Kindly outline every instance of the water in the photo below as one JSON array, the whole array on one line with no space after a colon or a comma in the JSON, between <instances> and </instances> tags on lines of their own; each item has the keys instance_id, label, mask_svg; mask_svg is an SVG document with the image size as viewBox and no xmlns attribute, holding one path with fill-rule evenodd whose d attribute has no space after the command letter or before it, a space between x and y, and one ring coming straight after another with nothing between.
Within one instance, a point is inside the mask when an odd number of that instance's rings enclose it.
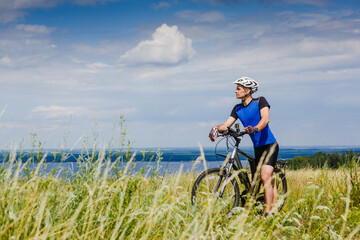
<instances>
[{"instance_id":1,"label":"water","mask_svg":"<svg viewBox=\"0 0 360 240\"><path fill-rule=\"evenodd\" d=\"M181 169L181 172L193 172L197 173L203 171L205 167L203 162L186 161L166 162L162 162L158 165L157 163L153 162L146 162L139 161L135 162L132 162L129 172L135 173L140 171L141 168L144 168L146 173L149 175L157 170L159 174L163 175L166 174L177 174ZM74 173L78 171L78 162L64 162L62 163L50 162L42 164L40 171L41 175L47 175L51 172L55 170L55 176L57 175L61 176L65 172ZM206 168L218 167L221 165L217 162L206 162ZM26 165L23 164L28 170L33 171L38 165L33 163ZM121 169L125 167L126 163L127 162L121 163L113 166ZM24 175L26 170L22 170L22 173L19 175ZM7 167L9 164L2 164ZM14 166L14 172L16 167ZM105 167L103 165L102 169ZM113 170L110 171L113 172Z\"/></svg>"},{"instance_id":2,"label":"water","mask_svg":"<svg viewBox=\"0 0 360 240\"><path fill-rule=\"evenodd\" d=\"M360 147L342 146L343 147L333 146L323 146L301 147L286 147L280 146L279 154L278 159L291 159L297 156L314 156L317 152L332 153L341 153L346 152L352 150L357 153L360 152ZM166 149L161 149L163 161L194 161L200 154L200 148L168 148ZM203 150L205 155L206 161L217 161L214 148L204 148ZM242 150L247 153L253 156L254 152L252 147L243 147ZM220 148L217 153L227 154L226 148ZM151 155L156 155L156 153L152 153Z\"/></svg>"},{"instance_id":3,"label":"water","mask_svg":"<svg viewBox=\"0 0 360 240\"><path fill-rule=\"evenodd\" d=\"M203 162L195 164L195 160L200 156L200 148L169 148L167 149L161 149L161 156L162 160L158 167L155 161L157 153L153 152L146 154L145 161L141 161L143 157L142 151L138 150L132 150L137 153L135 159L135 160L131 171L136 172L143 168L150 172L154 169L159 169L159 174L172 174L177 173L181 168L183 173L192 171L197 172L201 172L205 167L208 168L219 167L224 159L217 159L213 148L204 148L204 152L206 161L206 167ZM280 147L279 159L290 159L296 156L314 156L317 152L332 153L339 152L340 153L352 150L355 152L360 152L360 147ZM59 159L55 159L50 150L46 159L46 163L42 166L40 171L42 175L46 175L50 173L52 169L56 169L56 174L60 174L65 171L68 172L77 172L78 168L78 164L75 159L82 153L79 151L73 151L72 156L68 158L63 162L55 162ZM248 167L248 162L244 157L240 156L240 159L244 167ZM250 147L246 147L241 150L243 150L253 156L253 149ZM33 163L25 167L31 170L36 168L37 164ZM226 148L221 148L218 152L226 155ZM121 164L115 166L121 168L127 163ZM0 160L4 154L5 153L0 153ZM24 162L28 159L25 157ZM149 162L152 157L153 160ZM24 174L25 170L21 172ZM114 156L115 159L118 156Z\"/></svg>"}]
</instances>

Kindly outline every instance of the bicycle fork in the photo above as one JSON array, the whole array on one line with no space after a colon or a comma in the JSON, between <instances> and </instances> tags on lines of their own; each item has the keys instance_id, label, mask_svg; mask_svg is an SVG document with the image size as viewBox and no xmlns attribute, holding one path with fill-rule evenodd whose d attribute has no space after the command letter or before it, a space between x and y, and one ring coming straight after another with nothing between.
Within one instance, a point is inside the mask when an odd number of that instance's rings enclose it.
<instances>
[{"instance_id":1,"label":"bicycle fork","mask_svg":"<svg viewBox=\"0 0 360 240\"><path fill-rule=\"evenodd\" d=\"M233 166L234 162L233 160L235 156L236 152L236 148L235 147L232 153L230 158L228 160L227 158L227 163L229 163L230 164L228 168L224 167L226 166L226 163L223 168L222 166L221 169L221 171L218 182L217 183L215 189L216 194L221 186L221 188L219 193L218 196L221 197L222 197L224 191L226 186L227 181L230 175L230 172ZM224 179L222 178L225 178L224 181L221 181ZM221 185L221 184L222 182L225 183Z\"/></svg>"}]
</instances>

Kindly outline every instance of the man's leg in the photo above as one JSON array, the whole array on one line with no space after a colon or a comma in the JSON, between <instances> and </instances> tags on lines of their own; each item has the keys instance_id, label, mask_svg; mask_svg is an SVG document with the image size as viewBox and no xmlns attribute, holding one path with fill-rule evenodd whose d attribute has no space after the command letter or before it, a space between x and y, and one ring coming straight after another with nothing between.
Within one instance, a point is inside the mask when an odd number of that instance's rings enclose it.
<instances>
[{"instance_id":1,"label":"man's leg","mask_svg":"<svg viewBox=\"0 0 360 240\"><path fill-rule=\"evenodd\" d=\"M277 209L274 209L274 206L276 206L278 195L278 190L276 184L274 183L274 179L272 179L273 190L274 196L273 194L272 207L273 205L272 209L272 213L273 211L274 213L277 212Z\"/></svg>"},{"instance_id":2,"label":"man's leg","mask_svg":"<svg viewBox=\"0 0 360 240\"><path fill-rule=\"evenodd\" d=\"M274 204L274 188L273 188L271 180L272 180L272 174L274 169L275 168L269 165L263 165L261 169L261 177L264 187L265 193L265 197L266 207L265 212L270 213L270 212L272 208L272 204Z\"/></svg>"}]
</instances>

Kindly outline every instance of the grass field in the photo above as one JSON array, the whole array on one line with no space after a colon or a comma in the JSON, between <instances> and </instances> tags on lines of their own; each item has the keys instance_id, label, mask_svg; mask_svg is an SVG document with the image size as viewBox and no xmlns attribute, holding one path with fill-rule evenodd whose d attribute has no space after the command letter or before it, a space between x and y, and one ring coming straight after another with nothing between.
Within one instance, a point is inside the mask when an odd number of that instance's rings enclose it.
<instances>
[{"instance_id":1,"label":"grass field","mask_svg":"<svg viewBox=\"0 0 360 240\"><path fill-rule=\"evenodd\" d=\"M126 174L127 169L118 172L110 162L102 161L101 155L94 164L84 164L78 173L69 178L60 178L55 175L39 176L38 169L27 173L25 176L18 176L22 166L14 158L10 158L10 166L0 168L0 239L360 239L360 213L359 190L360 180L356 173L358 166L352 168L341 168L336 170L324 169L320 170L306 169L294 171L286 171L289 193L284 208L275 216L265 219L252 208L239 208L234 216L229 219L215 211L210 210L201 214L190 204L190 192L197 174L189 173L180 173L163 177L153 172L147 174L143 172L137 175ZM110 169L115 170L116 174L108 175ZM101 164L105 164L105 170L100 168Z\"/></svg>"}]
</instances>

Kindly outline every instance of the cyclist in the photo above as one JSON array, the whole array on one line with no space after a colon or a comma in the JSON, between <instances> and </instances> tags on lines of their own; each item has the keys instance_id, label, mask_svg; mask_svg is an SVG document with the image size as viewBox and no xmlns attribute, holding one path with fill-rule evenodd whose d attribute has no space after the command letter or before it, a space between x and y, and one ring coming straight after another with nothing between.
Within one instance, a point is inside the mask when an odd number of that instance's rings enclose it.
<instances>
[{"instance_id":1,"label":"cyclist","mask_svg":"<svg viewBox=\"0 0 360 240\"><path fill-rule=\"evenodd\" d=\"M276 187L273 187L271 181L272 174L278 157L279 147L275 138L269 126L269 113L270 105L264 97L254 98L252 96L258 89L259 84L254 80L248 77L242 77L234 81L236 88L235 93L237 99L241 99L241 103L236 105L231 112L230 116L225 123L219 125L212 128L209 134L210 139L214 141L217 136L218 132L223 132L228 130L235 122L238 118L243 123L244 129L250 136L253 143L255 155L255 163L250 162L251 171L253 180L260 162L262 161L260 176L264 185L266 206L265 213L265 217L267 217L269 213L274 213L273 205L275 204L275 199L277 192Z\"/></svg>"}]
</instances>

